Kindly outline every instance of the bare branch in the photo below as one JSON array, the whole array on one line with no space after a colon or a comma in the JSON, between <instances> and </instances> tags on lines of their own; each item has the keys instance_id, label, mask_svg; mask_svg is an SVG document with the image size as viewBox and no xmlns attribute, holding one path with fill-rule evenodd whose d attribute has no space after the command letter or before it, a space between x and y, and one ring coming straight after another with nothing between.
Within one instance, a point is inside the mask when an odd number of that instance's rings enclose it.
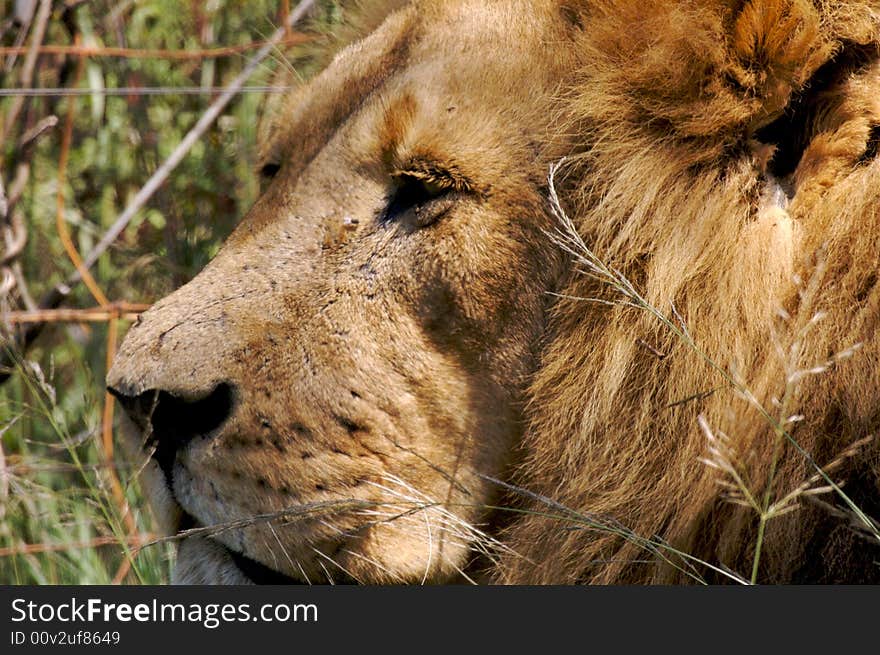
<instances>
[{"instance_id":1,"label":"bare branch","mask_svg":"<svg viewBox=\"0 0 880 655\"><path fill-rule=\"evenodd\" d=\"M287 23L277 29L236 78L214 102L171 154L135 196L127 207L94 248L84 259L84 267L89 270L122 232L128 224L158 189L215 120L227 105L255 72L261 63L287 34L287 29L301 20L314 3L314 0L302 0L289 17ZM82 278L77 270L67 280L67 291L61 288L57 289L66 295L71 287L79 283Z\"/></svg>"},{"instance_id":2,"label":"bare branch","mask_svg":"<svg viewBox=\"0 0 880 655\"><path fill-rule=\"evenodd\" d=\"M37 15L31 42L23 64L22 73L20 78L24 86L30 86L39 50L44 38L49 18L51 14L52 0L42 0ZM24 98L18 96L13 102L3 128L0 132L0 142L4 142L22 109L24 105Z\"/></svg>"}]
</instances>

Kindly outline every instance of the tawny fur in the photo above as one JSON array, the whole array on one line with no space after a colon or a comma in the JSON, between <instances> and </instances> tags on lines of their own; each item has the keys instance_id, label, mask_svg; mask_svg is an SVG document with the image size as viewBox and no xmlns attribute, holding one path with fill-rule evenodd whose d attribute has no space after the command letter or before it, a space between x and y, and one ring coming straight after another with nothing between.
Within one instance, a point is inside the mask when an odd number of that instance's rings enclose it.
<instances>
[{"instance_id":1,"label":"tawny fur","mask_svg":"<svg viewBox=\"0 0 880 655\"><path fill-rule=\"evenodd\" d=\"M264 161L285 164L288 177L276 182L205 274L151 311L123 348L110 383L133 394L157 387L194 395L230 376L246 379L255 394L211 448L228 441L250 458L206 469L236 512L276 509L286 503L349 493L387 499L388 490L346 488L348 476L374 481L402 471L422 485L405 493L435 497L448 485L446 514L431 519L475 522L503 544L501 561L475 572L504 583L650 583L750 579L756 554L758 515L725 497L726 475L711 467L706 433L729 437L729 456L755 497L778 499L815 478L813 463L772 429L780 417L790 435L869 517L880 517L880 158L880 3L874 1L740 0L535 0L449 0L411 3L393 0L362 4L328 77L285 102L269 129ZM880 581L876 528L865 527L834 491L798 494L789 513L768 521L754 579L767 583ZM388 175L432 176L411 163L425 155L470 178L466 188L480 202L451 212L413 254L389 237L358 269L358 236L341 217L373 213ZM469 563L463 543L477 534L464 529L439 558L424 549L425 531L406 532L390 521L347 547L362 550L343 562L369 582L449 581ZM687 331L699 353L650 311L629 306L618 290L589 276L562 249L548 246L555 223L548 198L555 190L582 243L627 280L679 331ZM388 444L376 408L392 401L403 369L413 395L390 423L417 454ZM272 566L269 535L255 528L239 540L224 534L224 544ZM340 436L332 412L349 412L369 429ZM359 277L376 258L382 309L365 303L375 278ZM442 79L448 119L421 94ZM270 432L293 413L309 435ZM490 32L475 46L474 33L508 25L517 49ZM306 539L331 544L338 536L312 525ZM328 454L367 448L356 466ZM296 557L312 557L295 533L287 544ZM829 363L787 385L788 365L805 370ZM479 47L496 49L482 79ZM337 186L366 175L369 185L339 192ZM506 478L506 498L481 475ZM473 503L505 506L515 511L474 512ZM565 156L551 190L547 170ZM409 319L438 311L425 328ZM529 26L544 31L531 42L522 35ZM456 62L470 87L449 74ZM345 516L344 527L358 532L357 518ZM296 561L313 576L317 563ZM308 359L312 378L296 367ZM784 417L773 403L785 397ZM275 568L297 575L283 560Z\"/></svg>"}]
</instances>

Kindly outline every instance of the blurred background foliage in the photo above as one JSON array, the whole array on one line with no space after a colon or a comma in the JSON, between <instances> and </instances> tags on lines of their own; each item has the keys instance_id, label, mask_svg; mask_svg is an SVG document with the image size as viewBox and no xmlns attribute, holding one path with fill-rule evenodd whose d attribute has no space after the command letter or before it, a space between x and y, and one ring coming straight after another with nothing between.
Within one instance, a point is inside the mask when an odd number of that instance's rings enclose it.
<instances>
[{"instance_id":1,"label":"blurred background foliage","mask_svg":"<svg viewBox=\"0 0 880 655\"><path fill-rule=\"evenodd\" d=\"M62 245L56 223L63 127L68 111L73 111L72 141L62 187L64 220L80 253L88 253L138 191L255 51L244 46L269 38L294 3L275 0L0 0L0 77L4 94L0 99L0 170L7 197L24 165L27 179L4 227L8 251L14 213L23 222L27 238L23 251L9 264L18 282L0 296L0 337L8 354L13 347L12 375L0 390L0 584L166 582L173 552L165 543L134 550L154 532L150 517L140 502L132 462L109 462L100 444L109 325L99 322L52 322L28 351L13 350L21 327L9 317L32 305L75 270ZM100 287L111 301L149 304L191 279L209 260L259 193L255 165L258 118L267 93L252 90L238 95L92 270ZM40 7L43 2L50 4L42 45L177 51L201 51L242 45L238 52L219 56L180 58L147 53L136 56L80 56L72 53L40 53L27 76L27 49L38 36ZM304 78L312 72L304 46L279 48L247 83L252 87L272 86L279 63L292 60ZM312 42L344 18L343 0L321 0L299 30L308 29ZM28 148L22 148L23 137L43 120L54 115L59 121ZM92 308L96 301L82 284L63 303L70 308ZM53 92L37 97L12 94L26 88L83 90L76 97ZM126 503L113 493L114 479L121 481ZM132 88L130 94L111 93L118 88Z\"/></svg>"}]
</instances>

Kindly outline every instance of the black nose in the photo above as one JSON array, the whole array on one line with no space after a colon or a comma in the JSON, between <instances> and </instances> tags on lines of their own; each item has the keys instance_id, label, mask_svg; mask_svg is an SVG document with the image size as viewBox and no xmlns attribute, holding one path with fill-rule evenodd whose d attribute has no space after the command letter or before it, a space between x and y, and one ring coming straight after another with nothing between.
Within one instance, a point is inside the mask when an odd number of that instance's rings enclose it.
<instances>
[{"instance_id":1,"label":"black nose","mask_svg":"<svg viewBox=\"0 0 880 655\"><path fill-rule=\"evenodd\" d=\"M153 457L164 471L170 482L172 469L178 451L196 437L211 437L231 416L234 404L234 387L228 383L221 383L205 394L181 396L164 390L151 390L134 395L113 387L108 387L108 391L115 396L126 413L144 435L146 449L153 448Z\"/></svg>"}]
</instances>

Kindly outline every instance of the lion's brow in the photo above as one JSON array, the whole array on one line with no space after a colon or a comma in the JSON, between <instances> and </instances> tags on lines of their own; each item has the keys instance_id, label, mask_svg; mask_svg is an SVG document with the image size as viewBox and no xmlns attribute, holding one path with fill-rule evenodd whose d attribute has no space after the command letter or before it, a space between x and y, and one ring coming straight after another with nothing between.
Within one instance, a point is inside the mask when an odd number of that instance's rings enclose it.
<instances>
[{"instance_id":1,"label":"lion's brow","mask_svg":"<svg viewBox=\"0 0 880 655\"><path fill-rule=\"evenodd\" d=\"M282 137L276 141L285 155L284 159L299 170L307 167L351 116L355 115L372 95L405 64L413 38L411 30L405 24L391 43L374 56L360 59L351 64L345 59L337 60L330 69L345 71L339 76L326 74L316 79L305 96L299 96L301 101L284 111L292 118L284 127Z\"/></svg>"}]
</instances>

